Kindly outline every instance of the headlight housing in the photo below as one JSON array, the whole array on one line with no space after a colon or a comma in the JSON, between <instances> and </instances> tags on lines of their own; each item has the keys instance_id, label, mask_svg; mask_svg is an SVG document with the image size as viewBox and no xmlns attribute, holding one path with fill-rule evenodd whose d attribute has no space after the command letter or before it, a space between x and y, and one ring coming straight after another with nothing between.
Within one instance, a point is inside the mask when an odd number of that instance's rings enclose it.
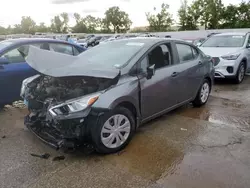
<instances>
[{"instance_id":1,"label":"headlight housing","mask_svg":"<svg viewBox=\"0 0 250 188\"><path fill-rule=\"evenodd\" d=\"M40 76L39 74L32 76L27 78L23 80L21 88L20 95L22 97L24 97L25 89L26 85L34 80Z\"/></svg>"},{"instance_id":2,"label":"headlight housing","mask_svg":"<svg viewBox=\"0 0 250 188\"><path fill-rule=\"evenodd\" d=\"M228 60L235 60L242 54L239 53L237 54L233 54L222 56L223 59Z\"/></svg>"},{"instance_id":3,"label":"headlight housing","mask_svg":"<svg viewBox=\"0 0 250 188\"><path fill-rule=\"evenodd\" d=\"M50 114L53 116L55 116L65 114L69 114L78 112L83 111L87 109L93 105L98 99L101 93L94 93L96 94L92 94L84 96L80 98L73 99L59 105L57 105L49 109Z\"/></svg>"}]
</instances>

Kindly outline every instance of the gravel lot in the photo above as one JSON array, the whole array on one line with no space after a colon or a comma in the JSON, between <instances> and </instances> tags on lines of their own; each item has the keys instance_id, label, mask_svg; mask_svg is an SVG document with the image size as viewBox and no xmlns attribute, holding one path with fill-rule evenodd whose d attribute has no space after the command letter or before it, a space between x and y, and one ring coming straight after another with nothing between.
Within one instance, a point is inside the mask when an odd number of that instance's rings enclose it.
<instances>
[{"instance_id":1,"label":"gravel lot","mask_svg":"<svg viewBox=\"0 0 250 188\"><path fill-rule=\"evenodd\" d=\"M149 123L141 127L128 147L120 153L105 156L86 150L79 150L72 154L66 154L56 151L45 145L28 131L23 124L23 118L27 111L23 108L17 108L9 106L0 112L0 188L19 188L24 187L37 188L58 187L62 188L67 187L81 188L98 187L106 188L117 187L176 188L250 188L250 118L249 114L250 104L250 76L240 85L235 85L231 83L217 83L206 106L198 109L187 105ZM39 154L48 153L52 156L48 159L42 159L29 155L33 153ZM53 157L64 155L66 160L52 161Z\"/></svg>"}]
</instances>

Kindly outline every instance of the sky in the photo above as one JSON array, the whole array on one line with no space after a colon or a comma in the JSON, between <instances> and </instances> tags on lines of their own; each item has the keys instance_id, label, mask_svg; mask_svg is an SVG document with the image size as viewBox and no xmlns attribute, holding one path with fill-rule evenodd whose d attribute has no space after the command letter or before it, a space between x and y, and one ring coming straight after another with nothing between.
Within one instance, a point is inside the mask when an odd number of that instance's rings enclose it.
<instances>
[{"instance_id":1,"label":"sky","mask_svg":"<svg viewBox=\"0 0 250 188\"><path fill-rule=\"evenodd\" d=\"M9 25L19 24L22 16L30 16L38 24L44 21L46 25L50 25L50 21L54 16L66 11L70 17L70 25L74 24L73 14L76 12L82 15L83 17L90 14L90 15L98 17L103 17L106 10L110 7L115 6L119 6L121 10L122 10L128 13L130 18L133 22L132 27L135 27L148 25L146 19L145 12L152 12L155 6L159 11L160 6L163 2L169 4L170 8L169 9L170 13L172 14L174 19L177 19L177 12L181 4L181 0L1 0L0 25L6 27ZM243 0L221 0L226 5L239 3ZM190 4L193 0L188 0Z\"/></svg>"}]
</instances>

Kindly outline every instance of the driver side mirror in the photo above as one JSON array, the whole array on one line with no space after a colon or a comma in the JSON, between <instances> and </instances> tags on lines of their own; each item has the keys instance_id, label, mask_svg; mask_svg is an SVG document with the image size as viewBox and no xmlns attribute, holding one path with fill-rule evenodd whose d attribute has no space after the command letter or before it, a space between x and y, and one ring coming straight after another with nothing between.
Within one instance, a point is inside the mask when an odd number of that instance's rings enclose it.
<instances>
[{"instance_id":1,"label":"driver side mirror","mask_svg":"<svg viewBox=\"0 0 250 188\"><path fill-rule=\"evenodd\" d=\"M9 60L8 59L4 57L0 57L0 64L9 64Z\"/></svg>"},{"instance_id":2,"label":"driver side mirror","mask_svg":"<svg viewBox=\"0 0 250 188\"><path fill-rule=\"evenodd\" d=\"M246 45L246 49L247 47L249 50L250 46L250 43Z\"/></svg>"},{"instance_id":3,"label":"driver side mirror","mask_svg":"<svg viewBox=\"0 0 250 188\"><path fill-rule=\"evenodd\" d=\"M156 64L152 65L151 66L147 68L147 79L151 79L152 77L155 73L155 65Z\"/></svg>"}]
</instances>

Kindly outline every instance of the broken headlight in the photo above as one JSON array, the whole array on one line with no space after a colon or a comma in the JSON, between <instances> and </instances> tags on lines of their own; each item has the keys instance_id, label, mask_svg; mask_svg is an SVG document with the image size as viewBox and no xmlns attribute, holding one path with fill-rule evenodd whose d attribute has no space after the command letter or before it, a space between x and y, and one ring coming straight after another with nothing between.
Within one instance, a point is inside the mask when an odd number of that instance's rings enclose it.
<instances>
[{"instance_id":1,"label":"broken headlight","mask_svg":"<svg viewBox=\"0 0 250 188\"><path fill-rule=\"evenodd\" d=\"M21 88L20 95L22 97L24 97L25 89L26 85L34 80L40 76L40 75L37 74L37 75L32 76L27 78L23 80Z\"/></svg>"},{"instance_id":2,"label":"broken headlight","mask_svg":"<svg viewBox=\"0 0 250 188\"><path fill-rule=\"evenodd\" d=\"M50 114L54 116L59 115L74 113L86 110L86 109L94 104L98 99L101 93L97 93L89 95L80 98L74 99L67 101L66 102L59 105L57 105L49 109Z\"/></svg>"}]
</instances>

